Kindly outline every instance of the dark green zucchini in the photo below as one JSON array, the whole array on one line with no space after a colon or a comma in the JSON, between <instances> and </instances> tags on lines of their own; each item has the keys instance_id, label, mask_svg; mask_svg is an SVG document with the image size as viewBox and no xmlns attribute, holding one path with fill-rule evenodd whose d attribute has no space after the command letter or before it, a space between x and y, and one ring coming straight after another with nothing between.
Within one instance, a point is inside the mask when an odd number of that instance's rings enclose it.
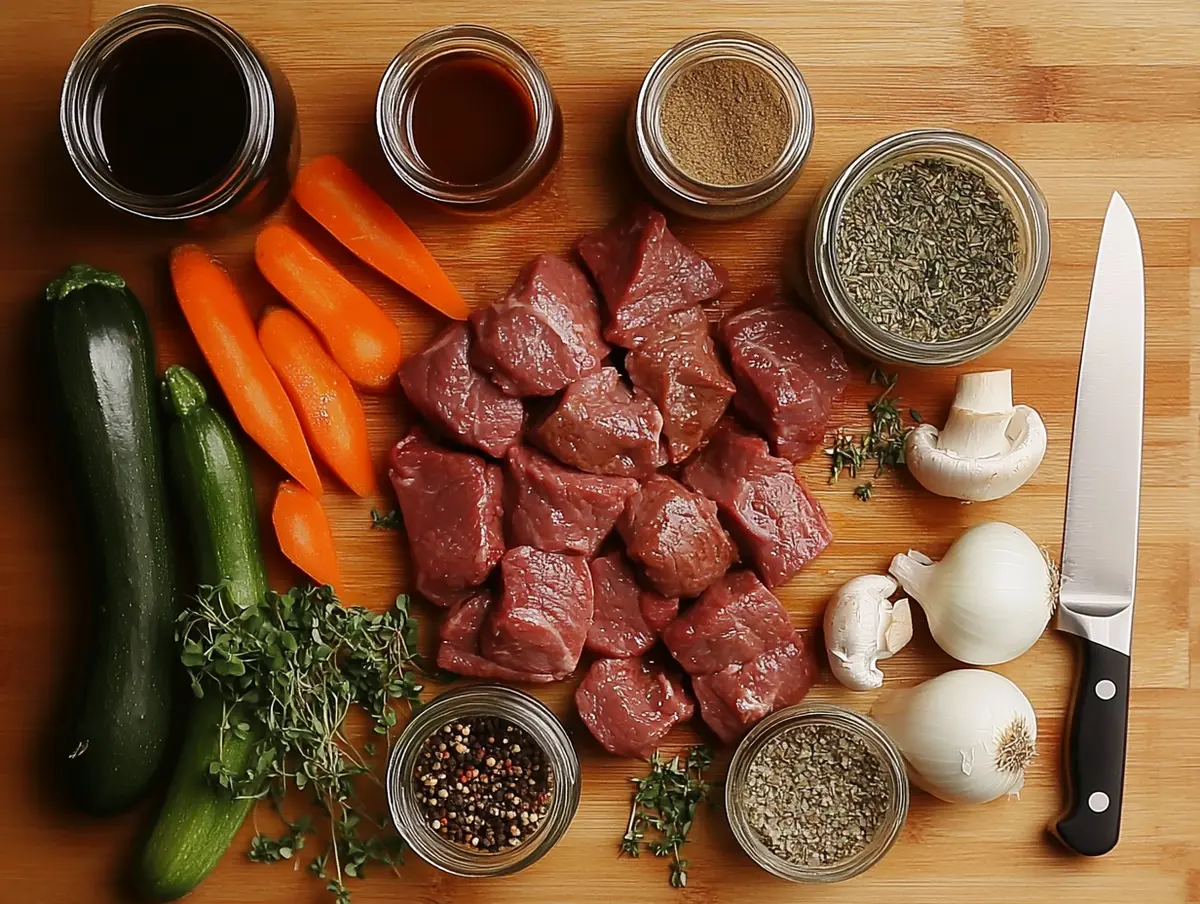
<instances>
[{"instance_id":1,"label":"dark green zucchini","mask_svg":"<svg viewBox=\"0 0 1200 904\"><path fill-rule=\"evenodd\" d=\"M199 581L208 585L224 584L226 599L239 609L263 604L268 587L259 542L251 478L242 449L225 420L207 404L205 388L191 372L178 366L167 369L161 389L168 417L167 444L169 467L189 525ZM245 719L253 726L249 737L240 741L228 735L221 746L222 701L211 690L193 709L167 796L137 863L137 880L143 892L156 900L173 900L194 889L219 862L250 809L252 800L237 799L213 785L208 769L219 758L229 770L239 773L247 768L254 739L253 721L235 711L229 716L234 724Z\"/></svg>"},{"instance_id":2,"label":"dark green zucchini","mask_svg":"<svg viewBox=\"0 0 1200 904\"><path fill-rule=\"evenodd\" d=\"M76 264L46 288L51 359L73 469L77 470L101 571L89 644L89 670L79 698L80 714L68 738L67 782L82 809L97 815L118 812L136 802L153 779L162 758L169 733L177 656L172 635L177 608L156 403L153 340L144 311L119 275Z\"/></svg>"}]
</instances>

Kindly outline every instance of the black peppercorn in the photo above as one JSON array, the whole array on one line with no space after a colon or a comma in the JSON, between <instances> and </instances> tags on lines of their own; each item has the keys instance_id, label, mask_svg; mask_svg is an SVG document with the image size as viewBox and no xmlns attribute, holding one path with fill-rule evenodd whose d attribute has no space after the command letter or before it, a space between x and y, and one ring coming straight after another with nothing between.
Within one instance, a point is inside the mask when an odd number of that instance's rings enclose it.
<instances>
[{"instance_id":1,"label":"black peppercorn","mask_svg":"<svg viewBox=\"0 0 1200 904\"><path fill-rule=\"evenodd\" d=\"M448 841L471 850L493 853L526 843L536 832L548 811L553 792L553 771L541 749L523 729L498 718L484 716L449 723L431 734L424 742L413 772L414 791L427 827Z\"/></svg>"}]
</instances>

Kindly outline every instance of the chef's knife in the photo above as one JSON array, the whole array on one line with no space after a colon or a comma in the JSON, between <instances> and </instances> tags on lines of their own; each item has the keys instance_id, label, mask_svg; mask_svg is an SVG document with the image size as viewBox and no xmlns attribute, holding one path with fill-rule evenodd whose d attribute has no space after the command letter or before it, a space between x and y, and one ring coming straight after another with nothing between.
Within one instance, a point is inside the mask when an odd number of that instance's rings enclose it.
<instances>
[{"instance_id":1,"label":"chef's knife","mask_svg":"<svg viewBox=\"0 0 1200 904\"><path fill-rule=\"evenodd\" d=\"M1119 837L1125 762L1132 623L1136 573L1143 423L1144 367L1144 286L1142 252L1136 223L1122 196L1114 193L1105 218L1089 304L1077 392L1067 492L1058 629L1080 637L1080 670L1066 742L1067 811L1052 828L1059 839L1076 853L1095 856L1109 852Z\"/></svg>"}]
</instances>

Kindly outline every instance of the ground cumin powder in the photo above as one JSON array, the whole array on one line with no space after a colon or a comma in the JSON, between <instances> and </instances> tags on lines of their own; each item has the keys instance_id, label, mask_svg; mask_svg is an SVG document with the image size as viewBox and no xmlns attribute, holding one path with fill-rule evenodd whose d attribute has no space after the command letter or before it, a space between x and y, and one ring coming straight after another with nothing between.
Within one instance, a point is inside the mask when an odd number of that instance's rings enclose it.
<instances>
[{"instance_id":1,"label":"ground cumin powder","mask_svg":"<svg viewBox=\"0 0 1200 904\"><path fill-rule=\"evenodd\" d=\"M709 184L727 186L747 184L762 176L777 162L782 153L791 129L791 115L779 84L768 72L754 63L737 59L716 59L700 63L682 72L668 88L661 108L660 124L664 145L678 167L693 180Z\"/></svg>"}]
</instances>

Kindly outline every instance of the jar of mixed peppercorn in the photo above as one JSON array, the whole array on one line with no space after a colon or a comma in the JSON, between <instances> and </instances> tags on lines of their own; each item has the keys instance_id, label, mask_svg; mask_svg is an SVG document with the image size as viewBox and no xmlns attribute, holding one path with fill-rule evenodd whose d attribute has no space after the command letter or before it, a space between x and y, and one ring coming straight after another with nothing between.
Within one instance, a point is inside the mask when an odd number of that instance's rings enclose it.
<instances>
[{"instance_id":1,"label":"jar of mixed peppercorn","mask_svg":"<svg viewBox=\"0 0 1200 904\"><path fill-rule=\"evenodd\" d=\"M551 849L567 830L579 804L580 789L578 757L559 720L539 701L518 689L483 683L446 692L414 716L393 749L389 759L387 786L392 819L405 842L424 860L447 872L469 878L511 874L535 862Z\"/></svg>"}]
</instances>

